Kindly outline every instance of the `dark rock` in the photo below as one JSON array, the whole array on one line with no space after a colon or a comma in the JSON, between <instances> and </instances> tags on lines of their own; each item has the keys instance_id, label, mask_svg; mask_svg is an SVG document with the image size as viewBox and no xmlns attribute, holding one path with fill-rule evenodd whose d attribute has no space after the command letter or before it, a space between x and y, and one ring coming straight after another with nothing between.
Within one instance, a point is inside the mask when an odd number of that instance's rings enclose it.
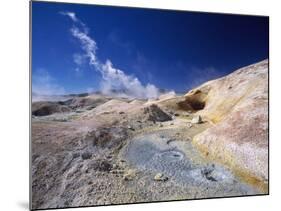
<instances>
[{"instance_id":1,"label":"dark rock","mask_svg":"<svg viewBox=\"0 0 281 211\"><path fill-rule=\"evenodd\" d=\"M72 109L67 106L61 104L57 102L33 102L32 105L32 115L37 116L43 116L50 115L54 113L57 113L70 112Z\"/></svg>"},{"instance_id":2,"label":"dark rock","mask_svg":"<svg viewBox=\"0 0 281 211\"><path fill-rule=\"evenodd\" d=\"M84 152L81 156L83 160L90 159L92 156L93 155L89 152Z\"/></svg>"},{"instance_id":3,"label":"dark rock","mask_svg":"<svg viewBox=\"0 0 281 211\"><path fill-rule=\"evenodd\" d=\"M74 159L80 156L80 153L78 152L74 153L73 153L72 157L73 155L73 159Z\"/></svg>"},{"instance_id":4,"label":"dark rock","mask_svg":"<svg viewBox=\"0 0 281 211\"><path fill-rule=\"evenodd\" d=\"M147 115L148 115L147 120L152 121L154 123L158 121L159 122L169 121L173 119L172 118L169 114L165 113L162 109L157 106L157 105L154 104L150 106L145 108L144 110L144 114Z\"/></svg>"},{"instance_id":5,"label":"dark rock","mask_svg":"<svg viewBox=\"0 0 281 211\"><path fill-rule=\"evenodd\" d=\"M108 161L103 159L99 159L92 163L91 168L93 168L95 170L105 172L109 172L111 171L113 167L111 163Z\"/></svg>"},{"instance_id":6,"label":"dark rock","mask_svg":"<svg viewBox=\"0 0 281 211\"><path fill-rule=\"evenodd\" d=\"M207 180L214 181L214 182L218 180L212 175L212 174L214 170L213 166L212 168L203 168L205 169L201 170L201 173Z\"/></svg>"},{"instance_id":7,"label":"dark rock","mask_svg":"<svg viewBox=\"0 0 281 211\"><path fill-rule=\"evenodd\" d=\"M110 160L111 158L112 160L112 155L107 155L106 158Z\"/></svg>"}]
</instances>

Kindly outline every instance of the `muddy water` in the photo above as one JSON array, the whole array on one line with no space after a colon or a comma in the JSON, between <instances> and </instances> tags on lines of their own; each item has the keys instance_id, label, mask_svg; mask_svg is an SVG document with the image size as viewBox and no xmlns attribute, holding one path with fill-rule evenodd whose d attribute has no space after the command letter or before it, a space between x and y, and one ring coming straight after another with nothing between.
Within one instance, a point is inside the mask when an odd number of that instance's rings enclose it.
<instances>
[{"instance_id":1,"label":"muddy water","mask_svg":"<svg viewBox=\"0 0 281 211\"><path fill-rule=\"evenodd\" d=\"M158 173L162 173L169 178L169 180L187 188L192 189L193 187L202 191L209 190L210 196L208 197L236 195L249 195L258 194L258 190L242 182L237 178L227 169L215 163L211 163L204 160L192 145L191 142L178 140L171 131L159 131L137 136L130 141L122 153L122 157L133 167L143 171Z\"/></svg>"}]
</instances>

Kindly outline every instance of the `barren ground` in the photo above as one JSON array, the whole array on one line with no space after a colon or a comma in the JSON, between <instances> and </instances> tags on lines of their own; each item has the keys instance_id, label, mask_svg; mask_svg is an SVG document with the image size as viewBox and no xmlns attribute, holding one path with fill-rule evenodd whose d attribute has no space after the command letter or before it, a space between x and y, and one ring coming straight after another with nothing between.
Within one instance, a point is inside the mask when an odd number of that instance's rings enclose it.
<instances>
[{"instance_id":1,"label":"barren ground","mask_svg":"<svg viewBox=\"0 0 281 211\"><path fill-rule=\"evenodd\" d=\"M34 209L84 206L127 203L159 201L202 198L246 195L250 195L262 193L258 188L244 182L226 167L203 157L192 144L193 137L209 128L212 124L203 118L202 123L191 123L192 118L196 116L196 112L176 111L166 105L177 102L178 98L176 97L172 100L166 100L159 102L131 101L124 99L107 99L99 105L91 107L85 105L73 107L65 112L32 117L32 205ZM154 108L154 103L160 105Z\"/></svg>"}]
</instances>

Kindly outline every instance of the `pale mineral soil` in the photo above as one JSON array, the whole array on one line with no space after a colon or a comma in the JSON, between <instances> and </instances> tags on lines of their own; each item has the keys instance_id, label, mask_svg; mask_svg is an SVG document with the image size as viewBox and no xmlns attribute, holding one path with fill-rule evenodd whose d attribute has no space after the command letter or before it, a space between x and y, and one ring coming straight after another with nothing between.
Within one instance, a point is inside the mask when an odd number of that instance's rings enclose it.
<instances>
[{"instance_id":1,"label":"pale mineral soil","mask_svg":"<svg viewBox=\"0 0 281 211\"><path fill-rule=\"evenodd\" d=\"M202 115L202 122L193 122L203 111L204 106L197 110L186 105L186 97L168 94L157 100L135 100L123 98L117 98L94 94L89 96L75 97L63 101L47 102L35 102L32 106L32 209L36 209L116 204L159 201L190 199L202 198L266 194L267 190L262 189L238 174L232 166L202 152L193 141L195 137L217 126L207 115ZM196 102L196 107L202 106Z\"/></svg>"},{"instance_id":2,"label":"pale mineral soil","mask_svg":"<svg viewBox=\"0 0 281 211\"><path fill-rule=\"evenodd\" d=\"M81 110L77 112L60 113L41 117L33 117L32 122L32 197L33 208L50 208L113 204L173 200L259 194L259 190L243 182L232 174L230 170L216 163L205 160L193 146L191 142L193 136L209 127L211 123L190 124L193 115L186 112L174 115L172 120L162 122L146 120L145 114L132 115L136 118L131 118L127 112L107 112L96 116L92 110ZM154 177L158 172L167 177L167 181L155 181Z\"/></svg>"}]
</instances>

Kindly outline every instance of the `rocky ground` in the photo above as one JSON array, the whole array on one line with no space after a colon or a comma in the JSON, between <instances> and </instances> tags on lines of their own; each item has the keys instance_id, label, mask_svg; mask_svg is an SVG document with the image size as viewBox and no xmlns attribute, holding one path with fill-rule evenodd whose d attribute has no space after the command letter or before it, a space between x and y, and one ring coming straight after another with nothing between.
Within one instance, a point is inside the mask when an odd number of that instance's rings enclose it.
<instances>
[{"instance_id":1,"label":"rocky ground","mask_svg":"<svg viewBox=\"0 0 281 211\"><path fill-rule=\"evenodd\" d=\"M206 83L182 96L178 96L172 93L165 94L156 100L141 100L110 97L97 94L86 96L77 96L61 101L42 101L32 103L32 208L36 209L98 205L158 201L261 194L266 194L268 190L268 168L267 164L268 142L268 112L267 79L268 75L267 60L239 70L223 78Z\"/></svg>"}]
</instances>

